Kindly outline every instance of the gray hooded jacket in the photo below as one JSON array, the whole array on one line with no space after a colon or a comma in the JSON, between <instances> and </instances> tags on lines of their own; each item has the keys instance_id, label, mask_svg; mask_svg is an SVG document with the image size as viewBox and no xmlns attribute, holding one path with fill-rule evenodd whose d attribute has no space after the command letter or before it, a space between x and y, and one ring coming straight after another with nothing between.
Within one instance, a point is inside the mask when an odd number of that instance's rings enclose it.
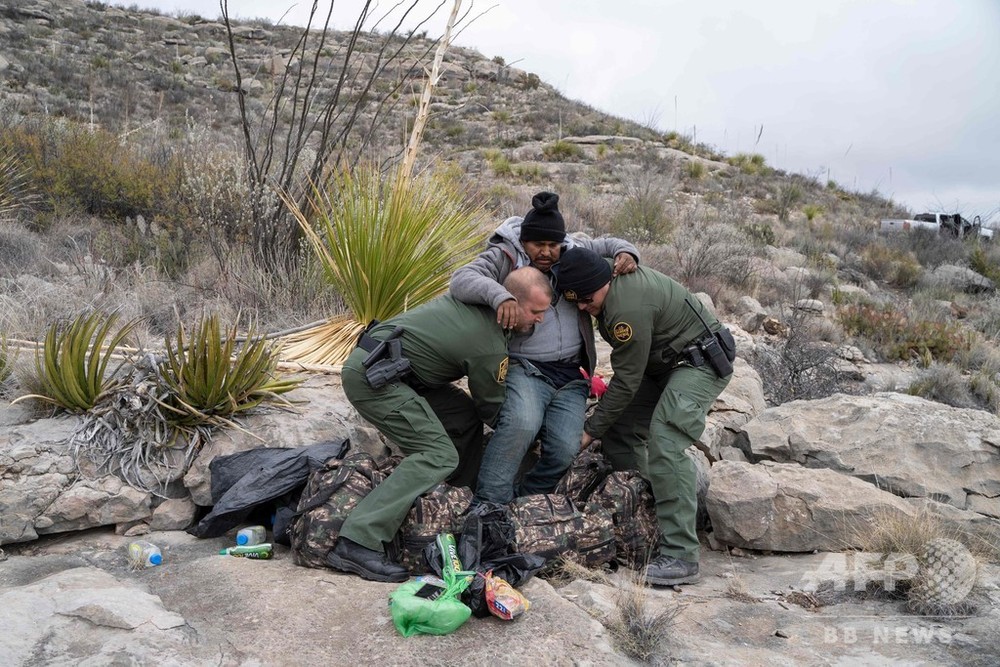
<instances>
[{"instance_id":1,"label":"gray hooded jacket","mask_svg":"<svg viewBox=\"0 0 1000 667\"><path fill-rule=\"evenodd\" d=\"M516 216L506 219L487 240L487 248L472 261L454 272L451 278L449 291L452 296L465 303L486 305L496 310L504 301L515 298L501 285L512 270L532 264L520 241L520 228L523 218ZM589 314L580 310L557 294L555 300L531 336L513 338L510 347L511 357L534 361L560 361L580 357L581 365L592 375L596 362L596 351L593 327ZM628 252L639 262L639 253L635 246L628 242L617 238L580 239L567 235L561 251L581 245L605 257L612 258L622 252ZM548 276L555 288L555 275L560 267L556 262Z\"/></svg>"}]
</instances>

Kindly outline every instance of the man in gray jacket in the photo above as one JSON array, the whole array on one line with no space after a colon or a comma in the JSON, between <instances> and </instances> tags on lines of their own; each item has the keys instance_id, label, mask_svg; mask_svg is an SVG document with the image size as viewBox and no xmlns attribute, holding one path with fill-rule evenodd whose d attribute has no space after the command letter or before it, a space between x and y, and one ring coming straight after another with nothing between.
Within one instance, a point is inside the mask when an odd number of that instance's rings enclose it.
<instances>
[{"instance_id":1,"label":"man in gray jacket","mask_svg":"<svg viewBox=\"0 0 1000 667\"><path fill-rule=\"evenodd\" d=\"M580 370L592 375L597 361L591 318L557 294L545 317L530 336L515 336L509 345L510 363L506 381L507 393L491 439L485 451L475 491L477 499L506 504L516 496L552 492L579 450L590 385ZM496 310L498 324L512 330L517 324L517 301L502 285L509 272L530 265L544 272L554 285L560 256L565 249L581 246L614 260L615 275L635 272L639 257L637 249L626 241L617 238L577 239L567 236L556 193L540 192L532 198L532 209L523 217L511 217L498 227L478 257L452 274L449 294L465 303L486 305ZM521 462L537 436L541 441L540 458L515 489Z\"/></svg>"}]
</instances>

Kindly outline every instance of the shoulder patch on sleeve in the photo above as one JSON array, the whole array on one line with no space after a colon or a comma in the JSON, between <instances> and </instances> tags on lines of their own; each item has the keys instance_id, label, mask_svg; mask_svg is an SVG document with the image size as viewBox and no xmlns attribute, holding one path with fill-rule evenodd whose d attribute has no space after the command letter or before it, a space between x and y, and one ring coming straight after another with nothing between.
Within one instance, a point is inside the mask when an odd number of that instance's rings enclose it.
<instances>
[{"instance_id":1,"label":"shoulder patch on sleeve","mask_svg":"<svg viewBox=\"0 0 1000 667\"><path fill-rule=\"evenodd\" d=\"M504 357L500 364L498 369L496 378L498 383L504 383L508 371L509 361L509 357Z\"/></svg>"},{"instance_id":2,"label":"shoulder patch on sleeve","mask_svg":"<svg viewBox=\"0 0 1000 667\"><path fill-rule=\"evenodd\" d=\"M613 328L613 337L618 341L624 343L631 339L633 332L632 327L626 322L622 321L615 324Z\"/></svg>"}]
</instances>

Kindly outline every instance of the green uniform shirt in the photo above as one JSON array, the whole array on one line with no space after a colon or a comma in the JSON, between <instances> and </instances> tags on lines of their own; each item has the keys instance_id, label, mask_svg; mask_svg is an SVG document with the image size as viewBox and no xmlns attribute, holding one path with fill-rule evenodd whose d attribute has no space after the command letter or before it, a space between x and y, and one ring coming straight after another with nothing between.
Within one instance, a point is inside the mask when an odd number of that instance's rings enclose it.
<instances>
[{"instance_id":1,"label":"green uniform shirt","mask_svg":"<svg viewBox=\"0 0 1000 667\"><path fill-rule=\"evenodd\" d=\"M601 335L612 347L611 362L614 374L608 388L585 426L586 433L598 438L613 425L635 396L644 375L659 377L665 375L678 361L677 354L689 344L705 335L705 328L694 311L699 313L713 332L720 328L718 320L693 294L673 279L654 270L640 266L636 272L613 277L598 320L598 328Z\"/></svg>"},{"instance_id":2,"label":"green uniform shirt","mask_svg":"<svg viewBox=\"0 0 1000 667\"><path fill-rule=\"evenodd\" d=\"M413 373L420 382L434 389L467 376L469 389L480 419L487 424L492 424L505 398L505 380L508 364L507 350L508 336L497 323L495 313L488 307L463 304L450 296L444 295L377 325L371 333L374 338L384 339L395 326L403 326L402 343L403 354L410 362Z\"/></svg>"}]
</instances>

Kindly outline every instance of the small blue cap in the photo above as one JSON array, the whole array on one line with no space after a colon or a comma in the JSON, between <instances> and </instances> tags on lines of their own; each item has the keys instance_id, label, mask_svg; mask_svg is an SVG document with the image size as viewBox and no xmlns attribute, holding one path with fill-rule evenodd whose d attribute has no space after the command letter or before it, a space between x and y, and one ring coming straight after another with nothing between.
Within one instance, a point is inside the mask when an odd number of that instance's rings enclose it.
<instances>
[{"instance_id":1,"label":"small blue cap","mask_svg":"<svg viewBox=\"0 0 1000 667\"><path fill-rule=\"evenodd\" d=\"M149 556L149 561L151 565L160 565L162 562L162 555L159 553L154 553Z\"/></svg>"},{"instance_id":2,"label":"small blue cap","mask_svg":"<svg viewBox=\"0 0 1000 667\"><path fill-rule=\"evenodd\" d=\"M238 545L245 545L248 541L248 535L244 534L238 534L237 537L236 541Z\"/></svg>"}]
</instances>

